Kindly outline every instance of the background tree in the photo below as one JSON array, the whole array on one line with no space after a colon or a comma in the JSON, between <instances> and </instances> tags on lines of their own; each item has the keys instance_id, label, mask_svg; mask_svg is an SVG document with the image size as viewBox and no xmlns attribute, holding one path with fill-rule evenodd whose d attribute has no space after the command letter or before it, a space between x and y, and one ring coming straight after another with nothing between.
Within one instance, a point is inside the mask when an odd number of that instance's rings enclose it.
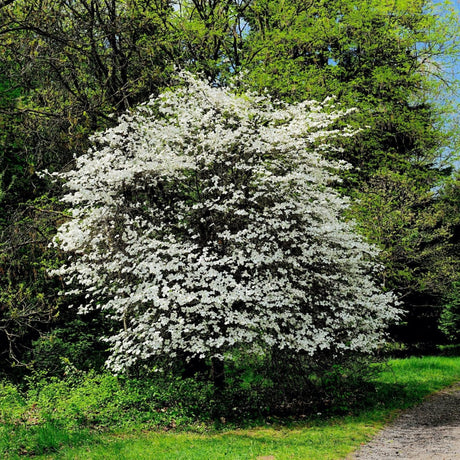
<instances>
[{"instance_id":1,"label":"background tree","mask_svg":"<svg viewBox=\"0 0 460 460\"><path fill-rule=\"evenodd\" d=\"M6 64L9 80L20 83L27 93L27 97L22 98L20 107L26 115L24 133L29 145L34 145L37 166L54 162L59 158L60 165L71 159L70 153L86 151L88 134L111 123L108 115L122 113L157 91L166 84L167 53L162 18L171 8L167 2L135 2L118 0L38 1L16 1L8 8L2 9L2 59ZM26 136L36 136L29 140ZM64 152L69 152L64 159Z\"/></svg>"},{"instance_id":2,"label":"background tree","mask_svg":"<svg viewBox=\"0 0 460 460\"><path fill-rule=\"evenodd\" d=\"M253 0L177 0L175 11L170 18L169 25L171 32L171 39L182 52L175 56L175 62L181 67L198 73L222 85L242 70L247 69L252 56L245 39L250 29L245 15L247 11L254 4Z\"/></svg>"},{"instance_id":3,"label":"background tree","mask_svg":"<svg viewBox=\"0 0 460 460\"><path fill-rule=\"evenodd\" d=\"M72 322L65 306L57 310L58 285L46 277L45 270L56 263L59 256L46 248L61 218L63 209L56 204L57 191L45 180L39 180L34 173L43 169L58 170L71 166L74 157L87 150L89 133L113 124L111 114L123 112L166 84L168 50L164 41L162 16L172 9L167 2L143 2L92 0L66 1L18 1L0 5L0 66L2 74L0 118L2 125L2 143L0 161L2 181L0 211L0 270L1 310L2 351L15 360L23 360L25 351L40 334L48 330L51 321L59 327Z\"/></svg>"},{"instance_id":4,"label":"background tree","mask_svg":"<svg viewBox=\"0 0 460 460\"><path fill-rule=\"evenodd\" d=\"M440 202L452 229L450 241L450 257L454 262L451 266L458 268L460 256L460 214L458 211L460 208L460 174L458 170L453 176L451 180L446 182L440 191L439 198ZM453 282L451 289L444 295L443 304L440 321L440 329L450 342L458 344L460 332L460 283L456 277L457 281Z\"/></svg>"},{"instance_id":5,"label":"background tree","mask_svg":"<svg viewBox=\"0 0 460 460\"><path fill-rule=\"evenodd\" d=\"M446 79L445 67L448 59L458 55L458 20L447 4L434 6L428 1L398 1L389 3L371 0L355 2L338 0L323 2L261 0L252 2L245 15L250 27L246 46L253 54L246 82L257 91L267 87L275 95L289 101L307 98L321 99L328 94L336 94L341 103L359 108L354 115L355 126L367 127L353 140L339 140L340 149L334 152L333 157L347 160L355 167L345 175L344 191L357 199L351 214L359 222L363 232L383 249L382 260L386 267L385 280L387 286L398 291L409 309L409 318L420 320L435 333L430 339L427 329L412 321L406 330L404 340L439 340L436 324L443 297L459 274L458 259L451 257L450 240L454 231L451 218L434 191L450 173L445 147L458 152L457 134L444 122L450 118L447 106L439 107L434 98L442 84L444 91L453 91ZM418 329L422 332L415 337L408 337Z\"/></svg>"}]
</instances>

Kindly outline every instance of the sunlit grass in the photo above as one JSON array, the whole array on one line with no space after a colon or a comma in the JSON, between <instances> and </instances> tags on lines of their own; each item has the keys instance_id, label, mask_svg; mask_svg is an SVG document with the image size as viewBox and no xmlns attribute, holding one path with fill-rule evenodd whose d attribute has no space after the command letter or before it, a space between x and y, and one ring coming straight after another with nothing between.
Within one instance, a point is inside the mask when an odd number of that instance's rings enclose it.
<instances>
[{"instance_id":1,"label":"sunlit grass","mask_svg":"<svg viewBox=\"0 0 460 460\"><path fill-rule=\"evenodd\" d=\"M209 434L183 433L164 433L152 432L123 435L119 433L108 436L101 436L90 445L64 451L58 455L52 455L45 458L75 459L147 459L169 460L176 459L190 460L221 459L256 459L260 457L272 457L276 459L335 459L344 457L359 444L366 441L382 424L382 420L368 418L364 421L357 418L343 418L324 423L318 422L298 424L288 427L264 427L249 429L234 430L226 432Z\"/></svg>"},{"instance_id":2,"label":"sunlit grass","mask_svg":"<svg viewBox=\"0 0 460 460\"><path fill-rule=\"evenodd\" d=\"M206 433L143 431L140 427L128 433L117 433L93 436L87 445L73 448L63 448L57 453L37 458L60 459L151 459L159 460L254 459L263 458L275 460L290 459L341 459L368 440L390 419L403 409L422 400L424 396L460 380L460 358L446 357L426 357L390 361L388 368L378 376L377 393L368 409L357 415L329 418L318 417L304 421L269 424L256 428L225 430L218 431L211 429Z\"/></svg>"},{"instance_id":3,"label":"sunlit grass","mask_svg":"<svg viewBox=\"0 0 460 460\"><path fill-rule=\"evenodd\" d=\"M379 375L378 380L383 392L385 387L390 388L389 394L383 399L387 408L393 406L400 409L413 405L421 400L427 395L441 389L454 383L460 381L460 357L441 357L431 356L422 358L416 357L393 360L389 362L388 369ZM401 391L392 391L391 387L396 384L401 387Z\"/></svg>"}]
</instances>

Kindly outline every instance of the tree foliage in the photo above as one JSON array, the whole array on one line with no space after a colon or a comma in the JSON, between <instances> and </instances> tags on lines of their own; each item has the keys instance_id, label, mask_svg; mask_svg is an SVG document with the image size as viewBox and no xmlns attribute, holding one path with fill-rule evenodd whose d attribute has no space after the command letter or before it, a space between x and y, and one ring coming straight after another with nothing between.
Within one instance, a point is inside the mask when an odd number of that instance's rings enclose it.
<instances>
[{"instance_id":1,"label":"tree foliage","mask_svg":"<svg viewBox=\"0 0 460 460\"><path fill-rule=\"evenodd\" d=\"M337 140L343 149L333 153L333 158L344 159L355 167L344 176L344 188L354 199L351 214L359 223L362 232L382 249L381 260L385 267L385 283L391 289L397 290L414 318L425 315L420 307L433 309L428 321L434 322L443 297L459 274L458 258L452 256L452 239L454 232L452 210L435 191L443 188L443 183L450 173L448 153L458 153L458 130L449 113L449 105L438 106L436 99L440 91L455 95L455 83L448 80L447 66L454 65L459 49L458 19L448 4L436 5L426 0L386 2L370 0L356 2L339 0L320 2L262 0L252 3L247 15L251 30L247 38L248 48L257 53L249 65L248 84L255 89L268 88L277 96L290 101L308 98L322 99L328 94L336 94L341 103L358 108L349 123L365 128L353 139ZM417 341L430 340L425 328L419 332ZM411 322L409 329L417 329L420 325Z\"/></svg>"},{"instance_id":2,"label":"tree foliage","mask_svg":"<svg viewBox=\"0 0 460 460\"><path fill-rule=\"evenodd\" d=\"M57 308L59 284L46 275L46 269L55 265L60 256L47 247L63 216L62 209L55 199L59 192L47 181L38 179L35 172L44 168L59 170L70 167L74 157L87 150L89 134L112 124L111 113L120 113L143 100L165 83L166 53L161 30L161 13L171 9L167 2L136 2L92 0L65 1L19 0L0 4L0 122L2 130L0 137L0 250L0 337L3 356L21 362L33 340L49 330L51 323L65 329L68 318L67 307Z\"/></svg>"},{"instance_id":3,"label":"tree foliage","mask_svg":"<svg viewBox=\"0 0 460 460\"><path fill-rule=\"evenodd\" d=\"M171 9L167 2L136 2L115 0L35 1L16 1L8 8L1 10L2 60L6 63L5 68L11 81L19 82L26 91L26 97L22 98L20 108L27 114L24 136L33 136L27 143L35 145L37 167L51 162L63 164L71 158L71 153L86 150L88 134L110 123L109 114L123 112L146 98L165 84L164 73L167 66L167 52L162 29L162 16Z\"/></svg>"},{"instance_id":4,"label":"tree foliage","mask_svg":"<svg viewBox=\"0 0 460 460\"><path fill-rule=\"evenodd\" d=\"M330 171L345 165L324 160L321 153L328 148L325 137L352 135L347 129L331 130L330 125L345 112L326 113L321 105L309 101L288 106L248 94L237 96L186 76L186 85L140 106L134 113L121 117L117 126L93 138L94 147L78 159L76 169L57 176L65 179L68 192L64 198L71 206L72 218L58 229L56 244L70 255L70 261L56 271L87 298L79 311L100 309L120 323L121 329L108 338L112 348L111 366L116 372L148 358L186 354L190 357L223 359L227 352L243 346L260 353L272 349L284 349L313 356L326 349L332 355L350 352L369 352L379 344L386 324L397 316L390 294L381 293L373 279L377 268L372 259L376 251L353 232L352 226L340 220L347 203L329 185L334 178Z\"/></svg>"},{"instance_id":5,"label":"tree foliage","mask_svg":"<svg viewBox=\"0 0 460 460\"><path fill-rule=\"evenodd\" d=\"M89 135L115 125L116 117L169 86L174 67L200 72L217 86L226 86L237 74L240 87L261 92L267 90L278 99L292 102L324 98L331 93L346 107L357 107L346 122L362 130L352 138L338 137L330 141L338 148L328 150L329 159L348 161L354 168L340 171L342 190L353 198L349 213L365 236L380 246L386 287L398 291L409 308L424 305L436 310L458 278L458 213L452 193L448 155L458 153L458 140L452 130L456 108L451 106L456 86L445 76L458 55L458 19L447 1L413 0L380 1L374 0L119 0L0 0L0 272L0 289L6 299L0 306L0 319L19 304L12 301L20 291L23 305L35 306L44 295L54 312L56 285L35 274L37 267L52 265L57 255L47 250L44 236L51 238L59 223L58 190L45 180L38 180L34 172L47 168L53 172L72 167L74 159L87 151ZM15 333L16 343L29 344L46 326L41 322L20 326L25 335ZM59 314L42 314L41 318L65 318L69 310L62 306ZM45 205L47 195L56 208Z\"/></svg>"}]
</instances>

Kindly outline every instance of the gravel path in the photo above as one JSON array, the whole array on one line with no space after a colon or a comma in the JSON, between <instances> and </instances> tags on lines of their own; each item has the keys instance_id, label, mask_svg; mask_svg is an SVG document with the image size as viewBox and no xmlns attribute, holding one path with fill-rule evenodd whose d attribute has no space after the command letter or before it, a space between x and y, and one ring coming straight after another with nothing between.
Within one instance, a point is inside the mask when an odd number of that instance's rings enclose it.
<instances>
[{"instance_id":1,"label":"gravel path","mask_svg":"<svg viewBox=\"0 0 460 460\"><path fill-rule=\"evenodd\" d=\"M460 460L460 383L429 397L420 405L404 412L389 426L385 428L368 444L363 446L349 458L365 460L398 459L437 460Z\"/></svg>"}]
</instances>

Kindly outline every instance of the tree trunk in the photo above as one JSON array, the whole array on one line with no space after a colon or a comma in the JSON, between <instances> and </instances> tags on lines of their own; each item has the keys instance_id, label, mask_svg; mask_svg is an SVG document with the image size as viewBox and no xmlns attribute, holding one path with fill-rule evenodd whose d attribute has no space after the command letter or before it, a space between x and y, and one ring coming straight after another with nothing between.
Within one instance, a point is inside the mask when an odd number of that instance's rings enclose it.
<instances>
[{"instance_id":1,"label":"tree trunk","mask_svg":"<svg viewBox=\"0 0 460 460\"><path fill-rule=\"evenodd\" d=\"M219 391L223 390L223 389L225 385L224 362L223 360L216 358L212 358L211 363L212 368L211 369L212 377L215 388Z\"/></svg>"}]
</instances>

